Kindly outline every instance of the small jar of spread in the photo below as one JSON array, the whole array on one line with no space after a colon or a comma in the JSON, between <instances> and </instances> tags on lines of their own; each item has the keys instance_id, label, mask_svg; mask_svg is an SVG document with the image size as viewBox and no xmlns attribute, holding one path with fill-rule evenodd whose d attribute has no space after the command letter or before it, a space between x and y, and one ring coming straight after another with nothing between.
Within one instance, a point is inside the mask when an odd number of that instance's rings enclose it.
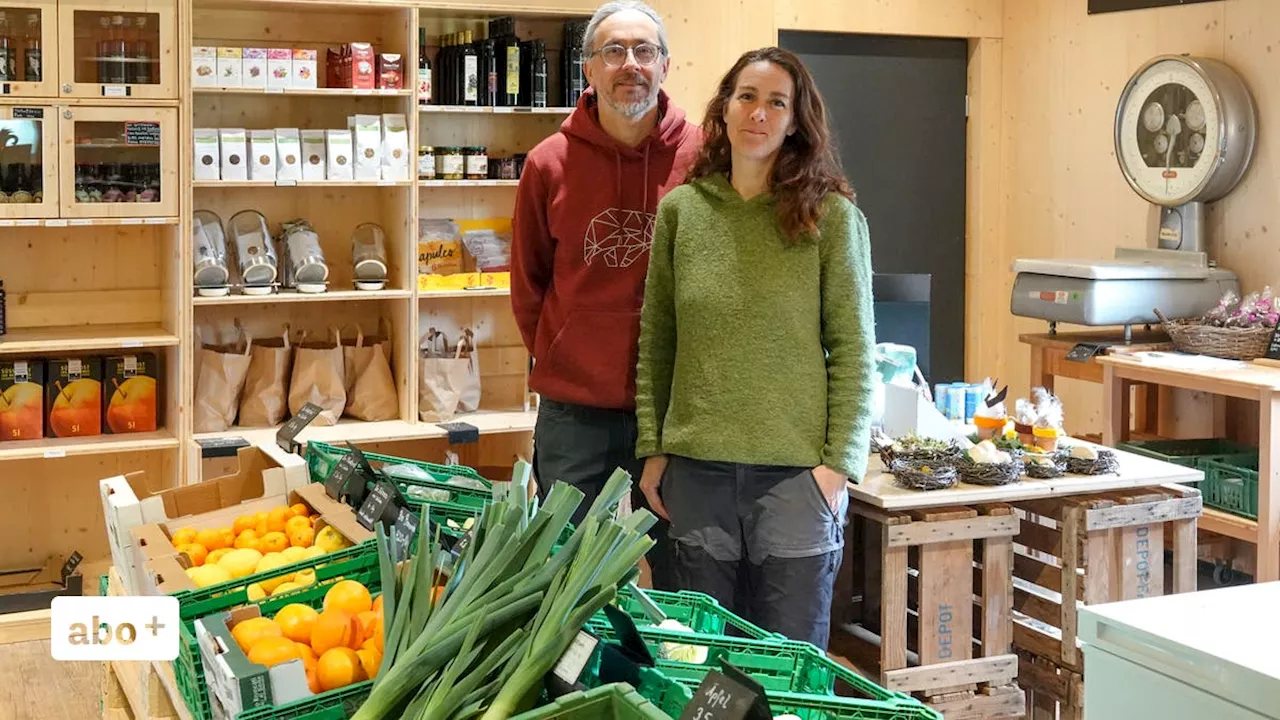
<instances>
[{"instance_id":1,"label":"small jar of spread","mask_svg":"<svg viewBox=\"0 0 1280 720\"><path fill-rule=\"evenodd\" d=\"M483 146L468 146L463 149L465 180L482 180L488 178L488 169L487 148Z\"/></svg>"},{"instance_id":2,"label":"small jar of spread","mask_svg":"<svg viewBox=\"0 0 1280 720\"><path fill-rule=\"evenodd\" d=\"M464 158L462 148L453 146L436 147L436 175L438 179L449 180L461 180L465 178Z\"/></svg>"},{"instance_id":3,"label":"small jar of spread","mask_svg":"<svg viewBox=\"0 0 1280 720\"><path fill-rule=\"evenodd\" d=\"M436 155L434 146L420 146L418 153L417 170L419 180L424 180L435 179L436 175Z\"/></svg>"}]
</instances>

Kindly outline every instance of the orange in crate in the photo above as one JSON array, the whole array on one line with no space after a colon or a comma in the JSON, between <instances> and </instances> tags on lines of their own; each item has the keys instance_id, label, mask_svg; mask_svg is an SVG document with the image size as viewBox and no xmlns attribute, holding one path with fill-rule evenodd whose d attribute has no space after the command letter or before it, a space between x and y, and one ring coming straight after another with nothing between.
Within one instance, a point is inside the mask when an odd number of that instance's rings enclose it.
<instances>
[{"instance_id":1,"label":"orange in crate","mask_svg":"<svg viewBox=\"0 0 1280 720\"><path fill-rule=\"evenodd\" d=\"M351 580L342 580L331 587L326 593L323 603L324 610L338 609L354 615L370 611L372 607L372 599L369 590L361 583Z\"/></svg>"},{"instance_id":2,"label":"orange in crate","mask_svg":"<svg viewBox=\"0 0 1280 720\"><path fill-rule=\"evenodd\" d=\"M317 677L321 688L326 691L347 686L368 679L362 662L356 651L348 647L335 647L321 654L317 664Z\"/></svg>"},{"instance_id":3,"label":"orange in crate","mask_svg":"<svg viewBox=\"0 0 1280 720\"><path fill-rule=\"evenodd\" d=\"M269 667L294 659L300 659L300 654L295 642L285 637L268 637L260 640L253 645L248 654L248 661Z\"/></svg>"},{"instance_id":4,"label":"orange in crate","mask_svg":"<svg viewBox=\"0 0 1280 720\"><path fill-rule=\"evenodd\" d=\"M312 628L310 640L313 651L322 656L331 649L343 647L350 648L354 645L359 646L356 642L359 633L359 629L356 618L351 614L341 610L324 610L316 620Z\"/></svg>"},{"instance_id":5,"label":"orange in crate","mask_svg":"<svg viewBox=\"0 0 1280 720\"><path fill-rule=\"evenodd\" d=\"M310 643L313 629L320 615L317 611L308 606L298 603L294 603L285 606L276 614L274 621L281 629L285 637L300 643Z\"/></svg>"}]
</instances>

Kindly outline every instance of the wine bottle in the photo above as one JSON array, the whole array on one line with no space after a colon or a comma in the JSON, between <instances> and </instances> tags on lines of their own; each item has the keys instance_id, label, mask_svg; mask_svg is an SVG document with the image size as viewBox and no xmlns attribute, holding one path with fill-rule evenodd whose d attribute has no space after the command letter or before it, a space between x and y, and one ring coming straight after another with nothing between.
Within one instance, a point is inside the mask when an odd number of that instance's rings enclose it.
<instances>
[{"instance_id":1,"label":"wine bottle","mask_svg":"<svg viewBox=\"0 0 1280 720\"><path fill-rule=\"evenodd\" d=\"M418 86L417 92L419 104L432 104L432 79L431 74L432 70L430 61L427 55L426 28L419 28Z\"/></svg>"},{"instance_id":2,"label":"wine bottle","mask_svg":"<svg viewBox=\"0 0 1280 720\"><path fill-rule=\"evenodd\" d=\"M24 51L24 80L32 82L40 82L42 73L41 52L40 21L38 13L30 13L27 18L27 26Z\"/></svg>"},{"instance_id":3,"label":"wine bottle","mask_svg":"<svg viewBox=\"0 0 1280 720\"><path fill-rule=\"evenodd\" d=\"M12 40L7 14L0 11L0 82L16 81L18 78L11 68L16 70L16 49Z\"/></svg>"},{"instance_id":4,"label":"wine bottle","mask_svg":"<svg viewBox=\"0 0 1280 720\"><path fill-rule=\"evenodd\" d=\"M464 31L462 45L462 87L464 92L463 104L469 106L475 106L479 104L479 57L472 39L472 31Z\"/></svg>"},{"instance_id":5,"label":"wine bottle","mask_svg":"<svg viewBox=\"0 0 1280 720\"><path fill-rule=\"evenodd\" d=\"M522 62L520 43L514 31L514 21L505 22L504 44L506 63L504 74L506 95L504 104L508 106L517 106L521 104L520 98L521 92L521 75L520 70Z\"/></svg>"},{"instance_id":6,"label":"wine bottle","mask_svg":"<svg viewBox=\"0 0 1280 720\"><path fill-rule=\"evenodd\" d=\"M146 16L140 16L135 19L137 30L137 39L134 43L131 53L135 62L132 65L134 69L134 82L138 84L149 84L153 82L151 71L151 50L149 40L146 34Z\"/></svg>"},{"instance_id":7,"label":"wine bottle","mask_svg":"<svg viewBox=\"0 0 1280 720\"><path fill-rule=\"evenodd\" d=\"M532 107L547 107L548 103L548 63L545 50L545 42L539 39L534 41L533 60L533 70Z\"/></svg>"},{"instance_id":8,"label":"wine bottle","mask_svg":"<svg viewBox=\"0 0 1280 720\"><path fill-rule=\"evenodd\" d=\"M484 91L480 104L492 107L497 105L498 99L498 78L496 56L496 40L491 37L484 40L481 45L480 56L482 84Z\"/></svg>"}]
</instances>

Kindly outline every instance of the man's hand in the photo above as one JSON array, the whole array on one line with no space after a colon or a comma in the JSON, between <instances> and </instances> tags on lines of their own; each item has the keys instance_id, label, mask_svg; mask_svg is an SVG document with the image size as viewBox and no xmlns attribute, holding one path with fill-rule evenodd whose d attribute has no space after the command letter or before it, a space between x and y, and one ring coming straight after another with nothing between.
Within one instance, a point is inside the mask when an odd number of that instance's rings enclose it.
<instances>
[{"instance_id":1,"label":"man's hand","mask_svg":"<svg viewBox=\"0 0 1280 720\"><path fill-rule=\"evenodd\" d=\"M669 460L666 455L656 455L646 458L640 482L640 488L648 502L651 510L666 521L670 519L661 498L660 487L661 481Z\"/></svg>"},{"instance_id":2,"label":"man's hand","mask_svg":"<svg viewBox=\"0 0 1280 720\"><path fill-rule=\"evenodd\" d=\"M822 494L833 513L838 512L842 495L847 493L847 478L842 474L823 465L814 468L812 472L815 480Z\"/></svg>"}]
</instances>

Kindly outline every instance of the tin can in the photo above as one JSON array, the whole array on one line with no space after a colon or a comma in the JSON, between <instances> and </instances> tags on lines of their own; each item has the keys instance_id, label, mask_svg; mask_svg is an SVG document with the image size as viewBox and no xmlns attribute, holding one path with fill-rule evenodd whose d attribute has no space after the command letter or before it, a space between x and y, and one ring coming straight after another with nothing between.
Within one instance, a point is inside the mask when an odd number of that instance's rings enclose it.
<instances>
[{"instance_id":1,"label":"tin can","mask_svg":"<svg viewBox=\"0 0 1280 720\"><path fill-rule=\"evenodd\" d=\"M984 403L983 389L981 385L977 384L972 384L965 387L965 421L968 422L975 416L977 409Z\"/></svg>"},{"instance_id":2,"label":"tin can","mask_svg":"<svg viewBox=\"0 0 1280 720\"><path fill-rule=\"evenodd\" d=\"M949 420L956 421L963 421L965 408L965 389L963 384L958 383L952 385L946 389L946 415Z\"/></svg>"},{"instance_id":3,"label":"tin can","mask_svg":"<svg viewBox=\"0 0 1280 720\"><path fill-rule=\"evenodd\" d=\"M947 411L947 392L953 383L937 383L934 387L934 400L935 408L941 413L945 415Z\"/></svg>"}]
</instances>

